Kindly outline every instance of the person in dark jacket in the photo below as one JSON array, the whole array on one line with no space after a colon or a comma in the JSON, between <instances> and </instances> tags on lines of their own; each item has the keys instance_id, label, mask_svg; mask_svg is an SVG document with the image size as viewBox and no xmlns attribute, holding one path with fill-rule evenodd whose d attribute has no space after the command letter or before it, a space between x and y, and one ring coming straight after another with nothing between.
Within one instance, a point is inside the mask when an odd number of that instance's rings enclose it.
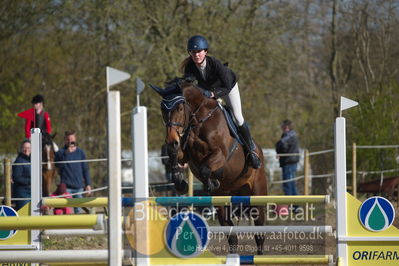
<instances>
[{"instance_id":1,"label":"person in dark jacket","mask_svg":"<svg viewBox=\"0 0 399 266\"><path fill-rule=\"evenodd\" d=\"M182 62L182 69L185 77L195 78L198 82L199 86L204 89L203 93L206 97L213 98L223 98L223 99L232 111L239 128L240 133L245 143L245 149L250 162L253 168L257 169L260 168L261 164L259 156L256 152L256 147L252 139L248 125L245 122L242 113L240 94L236 74L229 68L214 57L207 55L209 47L208 41L202 36L197 35L190 38L187 44L187 49L189 56Z\"/></svg>"},{"instance_id":2,"label":"person in dark jacket","mask_svg":"<svg viewBox=\"0 0 399 266\"><path fill-rule=\"evenodd\" d=\"M13 165L12 168L13 196L13 198L31 198L31 160L30 156L31 152L31 144L29 140L26 140L21 144L18 155L14 163L18 164L23 163L23 165ZM18 210L31 200L15 200L16 210Z\"/></svg>"},{"instance_id":3,"label":"person in dark jacket","mask_svg":"<svg viewBox=\"0 0 399 266\"><path fill-rule=\"evenodd\" d=\"M62 161L86 160L86 156L84 151L77 147L76 139L76 133L73 131L66 131L64 135L64 140L65 146L56 153L56 162L60 162L58 164L61 182L65 184L67 188L67 192L72 194L75 193L80 193L87 190L87 195L91 195L91 181L88 166L86 162L75 162L62 163ZM77 195L73 195L74 198L83 198L82 193ZM75 213L79 213L81 209L77 208L73 208Z\"/></svg>"},{"instance_id":4,"label":"person in dark jacket","mask_svg":"<svg viewBox=\"0 0 399 266\"><path fill-rule=\"evenodd\" d=\"M282 174L283 180L288 180L293 179L296 177L297 164L299 161L299 145L297 135L293 129L293 125L292 121L288 120L284 120L281 125L282 133L281 139L276 143L276 150L277 154L296 154L285 156L283 155L279 156L280 167L282 168ZM295 181L283 182L283 188L285 195L297 195L297 191Z\"/></svg>"}]
</instances>

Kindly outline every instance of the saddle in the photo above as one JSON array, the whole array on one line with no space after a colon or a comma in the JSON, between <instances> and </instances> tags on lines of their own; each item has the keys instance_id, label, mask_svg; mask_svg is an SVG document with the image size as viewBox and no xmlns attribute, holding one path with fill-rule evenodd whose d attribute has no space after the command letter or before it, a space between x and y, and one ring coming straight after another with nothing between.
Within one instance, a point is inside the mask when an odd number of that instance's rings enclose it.
<instances>
[{"instance_id":1,"label":"saddle","mask_svg":"<svg viewBox=\"0 0 399 266\"><path fill-rule=\"evenodd\" d=\"M231 136L235 139L236 139L239 144L243 145L244 143L241 136L238 132L239 132L238 126L235 122L233 118L233 115L231 109L227 106L222 105L219 101L218 104L219 107L222 111L225 117L230 133Z\"/></svg>"}]
</instances>

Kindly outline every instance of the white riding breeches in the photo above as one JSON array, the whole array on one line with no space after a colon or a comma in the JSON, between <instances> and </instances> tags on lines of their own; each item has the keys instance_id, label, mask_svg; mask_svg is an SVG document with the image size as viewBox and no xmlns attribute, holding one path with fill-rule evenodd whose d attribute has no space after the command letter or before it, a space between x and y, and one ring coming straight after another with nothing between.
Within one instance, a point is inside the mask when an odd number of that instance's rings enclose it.
<instances>
[{"instance_id":1,"label":"white riding breeches","mask_svg":"<svg viewBox=\"0 0 399 266\"><path fill-rule=\"evenodd\" d=\"M228 106L232 109L234 117L239 126L242 126L244 122L244 118L242 114L242 110L240 96L239 90L238 83L236 83L230 92L230 93L223 97L222 97Z\"/></svg>"}]
</instances>

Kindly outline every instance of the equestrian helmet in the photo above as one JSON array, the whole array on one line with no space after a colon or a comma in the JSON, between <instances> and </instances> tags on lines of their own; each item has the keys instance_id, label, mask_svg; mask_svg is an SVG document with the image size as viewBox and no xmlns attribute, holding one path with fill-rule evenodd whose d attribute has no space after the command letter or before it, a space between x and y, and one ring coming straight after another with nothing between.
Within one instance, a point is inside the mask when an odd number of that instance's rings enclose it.
<instances>
[{"instance_id":1,"label":"equestrian helmet","mask_svg":"<svg viewBox=\"0 0 399 266\"><path fill-rule=\"evenodd\" d=\"M42 95L38 94L39 95L36 95L33 97L31 103L32 101L32 104L40 103L44 103L44 97Z\"/></svg>"},{"instance_id":2,"label":"equestrian helmet","mask_svg":"<svg viewBox=\"0 0 399 266\"><path fill-rule=\"evenodd\" d=\"M197 35L196 36L192 36L188 41L187 45L187 49L188 51L197 50L208 50L209 47L208 42L203 36Z\"/></svg>"}]
</instances>

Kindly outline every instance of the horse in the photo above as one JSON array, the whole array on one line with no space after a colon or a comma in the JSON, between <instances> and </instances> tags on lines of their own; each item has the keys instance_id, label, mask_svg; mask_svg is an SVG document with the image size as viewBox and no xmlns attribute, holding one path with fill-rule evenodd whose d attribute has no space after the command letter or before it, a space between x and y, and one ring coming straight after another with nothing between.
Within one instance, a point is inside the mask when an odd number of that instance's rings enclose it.
<instances>
[{"instance_id":1,"label":"horse","mask_svg":"<svg viewBox=\"0 0 399 266\"><path fill-rule=\"evenodd\" d=\"M395 200L395 196L397 195L396 199L399 207L399 176L393 176L391 177L375 180L373 180L361 183L358 184L357 191L360 193L370 193L374 195L374 196L378 195L382 195L393 201Z\"/></svg>"},{"instance_id":2,"label":"horse","mask_svg":"<svg viewBox=\"0 0 399 266\"><path fill-rule=\"evenodd\" d=\"M163 98L161 105L162 116L166 126L166 133L165 142L168 146L168 152L172 165L172 178L178 193L185 193L187 189L187 182L180 173L178 164L188 163L190 169L196 178L202 182L212 196L254 196L267 194L267 180L264 168L264 158L260 146L256 144L256 151L259 155L262 164L259 169L253 169L246 160L245 148L235 139L231 136L227 122L217 101L203 96L203 90L190 80L178 79L165 89L150 85ZM217 207L217 216L221 226L233 226L232 209L227 207ZM257 217L252 217L256 226L264 225L264 211L262 206L256 206L248 209L257 208ZM236 253L238 240L236 234L230 234L228 238L230 253ZM263 236L255 235L258 255L263 254L263 246L264 240Z\"/></svg>"},{"instance_id":3,"label":"horse","mask_svg":"<svg viewBox=\"0 0 399 266\"><path fill-rule=\"evenodd\" d=\"M53 136L45 132L42 135L42 163L43 161L42 168L42 193L44 197L50 196L53 187L55 183L56 174L56 170L54 162L55 160L55 153L53 140Z\"/></svg>"}]
</instances>

